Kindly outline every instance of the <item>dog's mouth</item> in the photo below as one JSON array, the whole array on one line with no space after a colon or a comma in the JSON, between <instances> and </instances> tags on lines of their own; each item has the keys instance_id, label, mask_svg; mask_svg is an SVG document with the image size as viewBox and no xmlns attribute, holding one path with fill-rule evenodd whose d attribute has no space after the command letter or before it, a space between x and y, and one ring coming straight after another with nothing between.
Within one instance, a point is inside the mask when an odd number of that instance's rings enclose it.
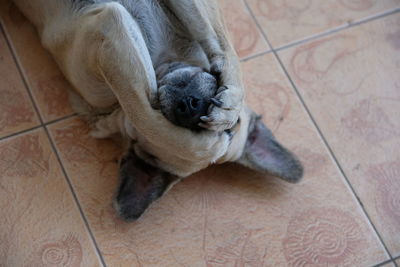
<instances>
[{"instance_id":1,"label":"dog's mouth","mask_svg":"<svg viewBox=\"0 0 400 267\"><path fill-rule=\"evenodd\" d=\"M160 108L164 116L169 120L176 125L196 131L203 129L198 125L201 117L207 115L210 104L210 99L215 95L217 88L217 82L214 76L198 67L191 66L187 64L178 62L170 63L167 70L164 69L164 73L158 75L158 84Z\"/></svg>"}]
</instances>

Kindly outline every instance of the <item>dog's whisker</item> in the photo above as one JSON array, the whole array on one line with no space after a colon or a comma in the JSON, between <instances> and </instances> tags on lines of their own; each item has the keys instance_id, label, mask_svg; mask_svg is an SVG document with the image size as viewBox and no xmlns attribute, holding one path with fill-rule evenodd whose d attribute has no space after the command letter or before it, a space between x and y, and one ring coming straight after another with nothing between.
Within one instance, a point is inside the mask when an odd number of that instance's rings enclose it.
<instances>
[{"instance_id":1,"label":"dog's whisker","mask_svg":"<svg viewBox=\"0 0 400 267\"><path fill-rule=\"evenodd\" d=\"M199 120L202 120L204 122L209 122L213 121L213 118L207 116L203 116L199 118L201 119Z\"/></svg>"}]
</instances>

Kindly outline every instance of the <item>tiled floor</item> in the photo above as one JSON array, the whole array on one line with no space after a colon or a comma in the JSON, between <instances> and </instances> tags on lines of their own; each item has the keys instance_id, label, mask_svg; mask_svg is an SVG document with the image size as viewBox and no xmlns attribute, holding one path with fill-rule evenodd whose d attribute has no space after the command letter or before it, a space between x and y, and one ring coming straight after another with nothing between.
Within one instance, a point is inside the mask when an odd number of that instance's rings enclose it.
<instances>
[{"instance_id":1,"label":"tiled floor","mask_svg":"<svg viewBox=\"0 0 400 267\"><path fill-rule=\"evenodd\" d=\"M96 140L89 137L87 126L72 114L66 98L68 84L47 52L42 48L33 28L8 0L0 0L1 29L0 36L0 210L0 266L276 266L400 266L400 243L400 0L220 0L228 27L238 53L242 59L248 102L258 112L280 140L300 156L306 167L305 179L299 184L290 185L270 177L262 177L236 165L215 166L190 177L176 186L135 223L125 223L116 218L110 203L116 184L117 158L121 150L111 140Z\"/></svg>"}]
</instances>

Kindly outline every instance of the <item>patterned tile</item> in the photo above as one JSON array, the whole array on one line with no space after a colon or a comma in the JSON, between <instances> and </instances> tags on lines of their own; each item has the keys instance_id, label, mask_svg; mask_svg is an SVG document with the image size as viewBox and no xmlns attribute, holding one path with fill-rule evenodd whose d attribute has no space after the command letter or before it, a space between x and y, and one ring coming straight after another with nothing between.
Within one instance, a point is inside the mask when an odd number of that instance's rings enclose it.
<instances>
[{"instance_id":1,"label":"patterned tile","mask_svg":"<svg viewBox=\"0 0 400 267\"><path fill-rule=\"evenodd\" d=\"M0 266L100 266L96 253L66 182L44 132L37 130L37 131L0 142L0 208L4 216L0 216L0 235L1 239L0 254Z\"/></svg>"},{"instance_id":2,"label":"patterned tile","mask_svg":"<svg viewBox=\"0 0 400 267\"><path fill-rule=\"evenodd\" d=\"M108 265L173 266L177 265L192 266L287 266L311 265L336 266L368 266L388 259L357 203L339 173L273 57L268 55L244 63L245 80L250 88L248 98L254 108L263 114L264 118L280 140L299 154L306 165L306 175L304 181L297 185L286 184L275 178L258 175L244 168L231 164L211 167L179 183L165 196L148 210L138 222L126 223L115 217L111 204L112 197L117 184L117 158L120 152L117 145L107 140L95 140L89 137L86 125L77 119L71 119L52 125L50 129L67 171L72 181L100 248Z\"/></svg>"},{"instance_id":3,"label":"patterned tile","mask_svg":"<svg viewBox=\"0 0 400 267\"><path fill-rule=\"evenodd\" d=\"M259 31L253 19L247 9L244 3L244 0L219 0L219 4L224 17L224 19L237 53L241 58L247 57L261 52L268 51L269 47Z\"/></svg>"},{"instance_id":4,"label":"patterned tile","mask_svg":"<svg viewBox=\"0 0 400 267\"><path fill-rule=\"evenodd\" d=\"M275 48L334 28L348 24L350 22L358 20L390 10L400 6L399 0L326 0L322 1L308 0L246 0L249 4L257 19L267 34L270 41Z\"/></svg>"},{"instance_id":5,"label":"patterned tile","mask_svg":"<svg viewBox=\"0 0 400 267\"><path fill-rule=\"evenodd\" d=\"M0 5L0 15L7 33L10 38L31 90L37 104L42 117L45 122L60 118L67 115L72 114L68 99L68 90L72 86L67 82L49 53L42 47L37 33L35 29L12 3L8 0L3 0L4 4Z\"/></svg>"},{"instance_id":6,"label":"patterned tile","mask_svg":"<svg viewBox=\"0 0 400 267\"><path fill-rule=\"evenodd\" d=\"M0 137L2 137L17 132L36 126L39 124L37 117L27 91L21 77L8 46L4 35L0 31L0 71L1 75L0 84Z\"/></svg>"},{"instance_id":7,"label":"patterned tile","mask_svg":"<svg viewBox=\"0 0 400 267\"><path fill-rule=\"evenodd\" d=\"M399 115L400 103L400 14L396 14L380 20L374 21L280 53L291 76L299 89L322 131L355 189L390 251L394 254L400 254L400 179L400 119Z\"/></svg>"}]
</instances>

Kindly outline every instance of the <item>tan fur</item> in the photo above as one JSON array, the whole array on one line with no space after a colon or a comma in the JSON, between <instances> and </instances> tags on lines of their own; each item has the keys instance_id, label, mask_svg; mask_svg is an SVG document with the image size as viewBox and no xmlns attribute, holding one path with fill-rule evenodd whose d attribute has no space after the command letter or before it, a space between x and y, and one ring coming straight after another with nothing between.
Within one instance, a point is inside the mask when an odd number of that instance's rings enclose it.
<instances>
[{"instance_id":1,"label":"tan fur","mask_svg":"<svg viewBox=\"0 0 400 267\"><path fill-rule=\"evenodd\" d=\"M210 115L215 118L215 122L209 130L198 133L173 125L157 109L157 86L154 69L149 55L145 51L145 41L138 35L133 39L127 32L141 32L137 24L122 5L114 2L98 4L79 12L65 13L66 0L15 0L16 4L37 27L43 44L53 55L65 75L75 88L77 92L94 110L118 106L109 116L97 118L93 125L92 136L99 138L105 138L117 132L135 141L134 148L137 154L146 160L150 161L156 158L156 162L151 162L164 170L176 175L183 177L198 171L213 163L221 163L238 159L242 153L246 140L251 111L243 107L244 96L238 59L229 40L215 0L184 1L180 0L168 0L167 3L183 23L194 40L198 41L207 56L212 71L221 72L221 82L229 89L217 93L225 104L223 108L214 107ZM240 125L233 129L235 133L232 142L223 131L233 126L240 115L241 121Z\"/></svg>"}]
</instances>

